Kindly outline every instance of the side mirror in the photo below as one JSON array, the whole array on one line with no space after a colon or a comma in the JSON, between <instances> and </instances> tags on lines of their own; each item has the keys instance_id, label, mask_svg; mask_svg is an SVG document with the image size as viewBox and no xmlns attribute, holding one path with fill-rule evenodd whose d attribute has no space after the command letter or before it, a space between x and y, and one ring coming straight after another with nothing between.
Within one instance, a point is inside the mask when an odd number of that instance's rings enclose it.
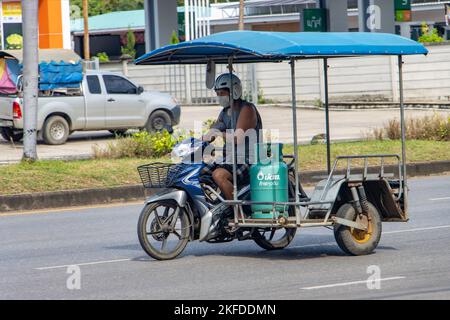
<instances>
[{"instance_id":1,"label":"side mirror","mask_svg":"<svg viewBox=\"0 0 450 320\"><path fill-rule=\"evenodd\" d=\"M208 89L212 89L214 87L215 79L215 73L216 69L215 66L215 62L211 60L209 60L206 67L206 86Z\"/></svg>"},{"instance_id":2,"label":"side mirror","mask_svg":"<svg viewBox=\"0 0 450 320\"><path fill-rule=\"evenodd\" d=\"M19 75L17 79L16 86L17 93L18 92L22 92L23 88L23 75Z\"/></svg>"},{"instance_id":3,"label":"side mirror","mask_svg":"<svg viewBox=\"0 0 450 320\"><path fill-rule=\"evenodd\" d=\"M137 89L137 94L142 94L144 92L144 88L141 86L140 85Z\"/></svg>"}]
</instances>

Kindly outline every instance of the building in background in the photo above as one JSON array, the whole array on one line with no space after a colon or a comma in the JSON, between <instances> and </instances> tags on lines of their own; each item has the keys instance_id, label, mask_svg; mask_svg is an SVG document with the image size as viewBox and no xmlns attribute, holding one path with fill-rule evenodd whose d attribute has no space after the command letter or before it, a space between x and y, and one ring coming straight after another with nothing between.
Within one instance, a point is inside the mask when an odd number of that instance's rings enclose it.
<instances>
[{"instance_id":1,"label":"building in background","mask_svg":"<svg viewBox=\"0 0 450 320\"><path fill-rule=\"evenodd\" d=\"M149 46L145 33L152 29L148 24L149 14L141 10L115 12L89 17L89 26L91 55L96 55L101 52L105 52L111 60L117 60L121 55L121 47L127 43L126 35L129 29L134 32L136 40L136 56L140 56L151 49L170 43L170 34L177 29L179 40L192 39L209 34L237 29L239 12L239 2L215 3L205 0L185 0L185 6L177 8L178 26L165 30L164 36L158 35L158 45ZM302 23L301 16L302 10L316 8L318 0L246 0L245 5L245 12L244 25L246 30L297 32L301 30ZM417 40L421 33L421 23L425 22L431 27L435 27L444 38L450 39L449 28L446 24L446 4L450 5L450 1L436 0L412 0L411 13L411 22L395 22L395 28L393 32ZM359 18L358 0L344 0L347 4L344 8L347 21L335 31L359 31ZM83 20L79 18L71 21L71 29L75 51L82 56L83 50ZM342 11L342 8L331 8L335 15L337 10ZM155 1L148 8L153 8ZM332 0L334 4L338 0ZM146 21L148 26L146 31Z\"/></svg>"},{"instance_id":2,"label":"building in background","mask_svg":"<svg viewBox=\"0 0 450 320\"><path fill-rule=\"evenodd\" d=\"M118 11L89 17L88 22L89 26L90 46L90 52L92 57L100 53L105 52L110 60L118 60L121 55L121 47L125 46L127 42L127 32L131 30L135 34L136 43L135 48L137 57L142 56L147 50L145 33L146 29L146 17L145 10L134 10L130 11ZM71 19L71 30L74 49L81 57L84 51L84 26L82 18ZM175 27L171 28L171 32L159 41L165 44L169 44L171 40L171 36L174 31L177 35L180 41L184 41L186 36L185 31L185 7L177 7L177 17L178 23ZM191 16L195 16L195 12L200 11L200 7L190 7ZM191 39L193 33L197 34L195 30L191 30Z\"/></svg>"},{"instance_id":3,"label":"building in background","mask_svg":"<svg viewBox=\"0 0 450 320\"><path fill-rule=\"evenodd\" d=\"M53 49L71 49L70 28L70 5L69 0L39 0L39 47L42 49L52 48ZM1 49L17 49L21 47L22 29L22 10L21 1L13 0L0 0L0 34L1 38L0 45Z\"/></svg>"},{"instance_id":4,"label":"building in background","mask_svg":"<svg viewBox=\"0 0 450 320\"><path fill-rule=\"evenodd\" d=\"M315 8L317 4L317 0L292 0L288 1L272 0L247 0L245 4L244 20L245 24L245 29L249 30L266 31L278 31L297 32L301 30L301 26L300 13L306 8ZM420 27L422 22L426 22L431 27L437 28L440 35L447 39L450 39L450 34L446 25L445 14L445 4L450 4L450 1L442 0L412 0L411 13L411 21L407 22L395 22L395 32L411 38L417 40L421 33ZM239 10L239 2L231 2L229 3L212 3L210 23L211 27L211 33L233 30L237 29ZM358 0L348 0L347 15L348 31L359 31L359 26L358 19L359 15L358 6ZM401 32L402 27L407 31Z\"/></svg>"},{"instance_id":5,"label":"building in background","mask_svg":"<svg viewBox=\"0 0 450 320\"><path fill-rule=\"evenodd\" d=\"M136 42L135 48L137 57L145 53L145 41L144 37L145 25L145 14L144 10L134 10L132 11L120 11L89 17L88 22L89 26L90 52L91 56L95 56L99 53L105 52L110 60L118 60L121 55L121 47L126 45L127 41L127 33L130 29L134 33ZM82 17L71 21L71 31L73 36L74 50L82 57L84 50L84 26Z\"/></svg>"}]
</instances>

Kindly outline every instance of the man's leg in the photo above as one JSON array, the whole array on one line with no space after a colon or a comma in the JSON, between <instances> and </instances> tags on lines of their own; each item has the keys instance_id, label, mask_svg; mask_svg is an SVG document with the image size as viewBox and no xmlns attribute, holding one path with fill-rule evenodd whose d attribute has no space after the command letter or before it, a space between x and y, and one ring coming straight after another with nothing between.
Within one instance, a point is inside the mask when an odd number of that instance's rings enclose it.
<instances>
[{"instance_id":1,"label":"man's leg","mask_svg":"<svg viewBox=\"0 0 450 320\"><path fill-rule=\"evenodd\" d=\"M226 200L233 200L233 190L232 175L230 172L223 168L218 168L213 171L213 172L212 176L214 181L218 186L223 193L225 197Z\"/></svg>"}]
</instances>

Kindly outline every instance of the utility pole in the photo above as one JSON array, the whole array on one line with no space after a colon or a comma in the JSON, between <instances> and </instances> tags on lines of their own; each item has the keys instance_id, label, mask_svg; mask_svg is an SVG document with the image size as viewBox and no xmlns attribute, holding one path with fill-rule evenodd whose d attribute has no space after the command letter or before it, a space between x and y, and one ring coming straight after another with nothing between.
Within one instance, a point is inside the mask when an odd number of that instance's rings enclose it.
<instances>
[{"instance_id":1,"label":"utility pole","mask_svg":"<svg viewBox=\"0 0 450 320\"><path fill-rule=\"evenodd\" d=\"M244 30L244 0L240 0L239 9L239 30Z\"/></svg>"},{"instance_id":2,"label":"utility pole","mask_svg":"<svg viewBox=\"0 0 450 320\"><path fill-rule=\"evenodd\" d=\"M90 57L89 36L88 16L88 10L89 12L88 5L88 0L83 0L83 9L84 29L84 59L89 61Z\"/></svg>"},{"instance_id":3,"label":"utility pole","mask_svg":"<svg viewBox=\"0 0 450 320\"><path fill-rule=\"evenodd\" d=\"M38 0L22 0L23 18L23 86L24 139L23 160L33 161L37 160L37 153L36 149L37 137L37 115L38 93Z\"/></svg>"}]
</instances>

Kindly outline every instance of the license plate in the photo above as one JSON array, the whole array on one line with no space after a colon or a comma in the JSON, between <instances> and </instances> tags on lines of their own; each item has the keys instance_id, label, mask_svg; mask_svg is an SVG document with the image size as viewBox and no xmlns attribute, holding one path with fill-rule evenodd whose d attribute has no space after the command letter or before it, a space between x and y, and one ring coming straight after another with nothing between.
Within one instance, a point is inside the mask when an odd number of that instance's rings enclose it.
<instances>
[{"instance_id":1,"label":"license plate","mask_svg":"<svg viewBox=\"0 0 450 320\"><path fill-rule=\"evenodd\" d=\"M0 127L12 127L13 125L13 121L5 120L1 120L0 118Z\"/></svg>"}]
</instances>

